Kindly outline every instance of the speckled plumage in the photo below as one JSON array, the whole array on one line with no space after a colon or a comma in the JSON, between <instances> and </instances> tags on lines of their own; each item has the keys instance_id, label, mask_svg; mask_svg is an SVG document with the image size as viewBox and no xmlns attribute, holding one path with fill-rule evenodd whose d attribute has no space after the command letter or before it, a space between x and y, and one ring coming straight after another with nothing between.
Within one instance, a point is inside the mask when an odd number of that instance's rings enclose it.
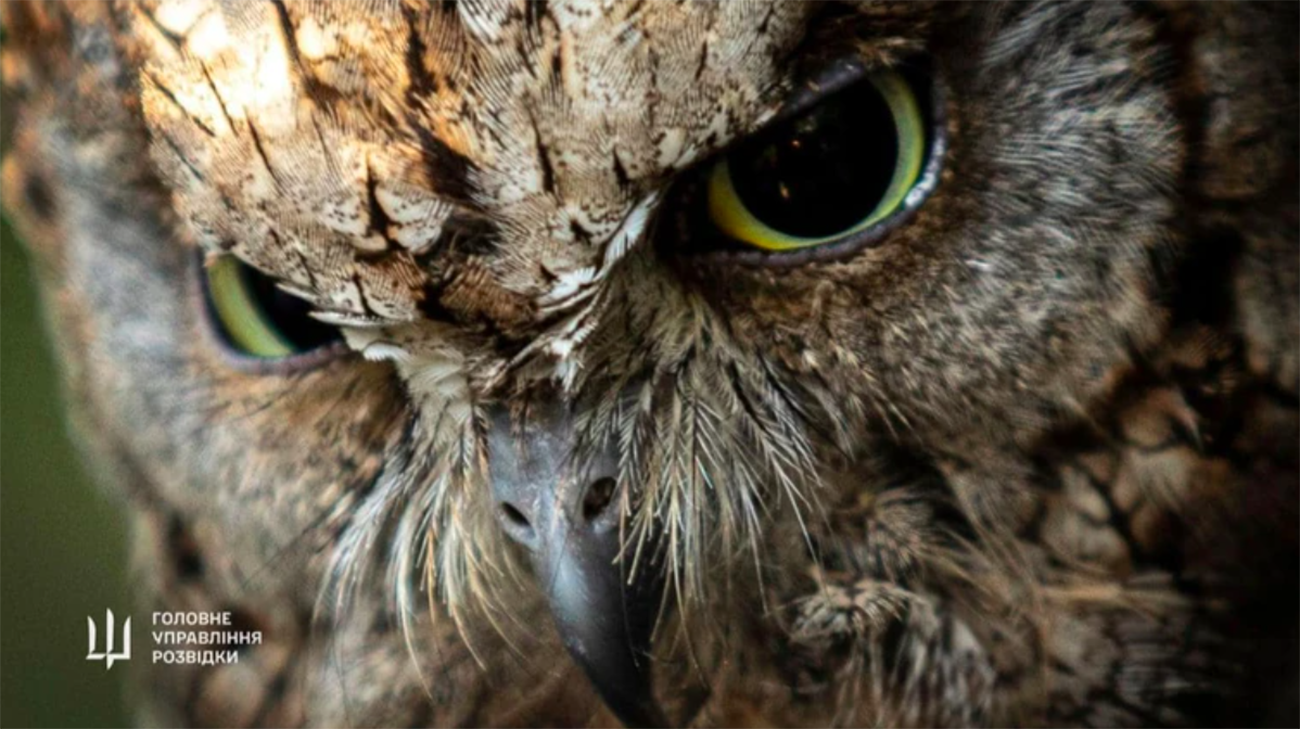
<instances>
[{"instance_id":1,"label":"speckled plumage","mask_svg":"<svg viewBox=\"0 0 1300 729\"><path fill-rule=\"evenodd\" d=\"M231 610L269 636L233 666L156 669L150 676L149 710L164 723L293 725L608 724L614 721L558 645L528 568L494 522L482 432L485 406L506 403L522 421L534 397L561 397L578 415L576 454L616 440L629 547L651 523L669 535L661 563L672 585L657 644L656 681L669 716L702 724L1177 724L1295 717L1299 346L1296 10L1278 5L790 3L233 3L167 2L6 4L4 74L18 122L5 163L4 196L34 250L79 429L97 466L131 511L148 607ZM684 257L667 224L675 180L774 117L790 94L832 60L850 55L875 68L926 60L943 92L948 143L939 186L914 217L877 245L839 259L776 268ZM203 315L194 274L201 255L236 255L282 282L344 331L349 352L291 372L234 360L218 346Z\"/></svg>"}]
</instances>

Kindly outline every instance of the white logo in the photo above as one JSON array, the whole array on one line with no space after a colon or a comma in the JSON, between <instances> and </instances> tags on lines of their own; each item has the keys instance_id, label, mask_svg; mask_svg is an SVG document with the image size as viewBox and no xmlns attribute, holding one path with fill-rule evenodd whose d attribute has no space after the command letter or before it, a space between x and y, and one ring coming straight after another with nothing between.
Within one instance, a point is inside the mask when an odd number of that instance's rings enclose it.
<instances>
[{"instance_id":1,"label":"white logo","mask_svg":"<svg viewBox=\"0 0 1300 729\"><path fill-rule=\"evenodd\" d=\"M115 618L111 609L106 609L106 641L104 653L96 653L97 631L96 624L92 617L87 617L89 640L87 660L105 660L107 670L111 668L115 660L129 660L131 656L131 617L126 618L123 624L122 637L122 651L115 653Z\"/></svg>"}]
</instances>

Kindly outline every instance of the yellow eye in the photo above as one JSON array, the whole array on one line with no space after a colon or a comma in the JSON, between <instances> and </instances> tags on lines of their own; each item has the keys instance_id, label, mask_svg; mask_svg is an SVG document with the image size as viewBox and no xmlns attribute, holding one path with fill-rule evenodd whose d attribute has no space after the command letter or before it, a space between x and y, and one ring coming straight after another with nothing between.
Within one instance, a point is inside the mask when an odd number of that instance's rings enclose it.
<instances>
[{"instance_id":1,"label":"yellow eye","mask_svg":"<svg viewBox=\"0 0 1300 729\"><path fill-rule=\"evenodd\" d=\"M710 170L706 181L707 211L712 224L728 238L764 250L776 252L812 247L838 241L879 223L900 208L919 178L926 150L925 122L910 84L896 72L880 72L824 101L807 113L783 123L725 156Z\"/></svg>"},{"instance_id":2,"label":"yellow eye","mask_svg":"<svg viewBox=\"0 0 1300 729\"><path fill-rule=\"evenodd\" d=\"M310 317L308 303L279 289L273 280L231 256L221 256L207 264L205 277L207 297L223 338L229 346L242 354L265 359L280 359L311 350L342 340L339 331Z\"/></svg>"}]
</instances>

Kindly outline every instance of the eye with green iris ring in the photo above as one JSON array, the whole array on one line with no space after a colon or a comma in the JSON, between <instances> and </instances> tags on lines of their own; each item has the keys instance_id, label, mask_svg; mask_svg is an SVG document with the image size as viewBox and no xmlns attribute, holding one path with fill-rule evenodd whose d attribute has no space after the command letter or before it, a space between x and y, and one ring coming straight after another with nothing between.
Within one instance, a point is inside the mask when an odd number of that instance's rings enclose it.
<instances>
[{"instance_id":1,"label":"eye with green iris ring","mask_svg":"<svg viewBox=\"0 0 1300 729\"><path fill-rule=\"evenodd\" d=\"M895 71L881 71L837 90L800 115L774 126L735 148L706 171L703 182L706 214L712 227L726 239L759 252L782 253L818 247L848 239L884 221L902 208L922 176L927 150L927 122L910 81Z\"/></svg>"},{"instance_id":2,"label":"eye with green iris ring","mask_svg":"<svg viewBox=\"0 0 1300 729\"><path fill-rule=\"evenodd\" d=\"M209 261L204 267L204 286L210 311L225 345L240 355L270 361L286 360L340 342L342 338L338 330L311 317L309 303L278 288L273 280L233 256L225 255Z\"/></svg>"}]
</instances>

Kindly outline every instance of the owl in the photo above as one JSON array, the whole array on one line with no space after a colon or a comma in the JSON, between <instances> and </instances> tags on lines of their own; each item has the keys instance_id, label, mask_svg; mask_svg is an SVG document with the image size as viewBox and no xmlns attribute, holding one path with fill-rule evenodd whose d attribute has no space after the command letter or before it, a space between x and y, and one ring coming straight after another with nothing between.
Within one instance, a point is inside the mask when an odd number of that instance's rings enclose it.
<instances>
[{"instance_id":1,"label":"owl","mask_svg":"<svg viewBox=\"0 0 1300 729\"><path fill-rule=\"evenodd\" d=\"M4 200L32 251L79 441L134 533L137 613L226 615L203 640L234 647L206 661L205 645L140 662L142 719L166 725L256 726L1089 725L1296 723L1300 492L1300 276L1296 6L1282 4L478 1L4 3L6 110L16 116L4 166Z\"/></svg>"}]
</instances>

